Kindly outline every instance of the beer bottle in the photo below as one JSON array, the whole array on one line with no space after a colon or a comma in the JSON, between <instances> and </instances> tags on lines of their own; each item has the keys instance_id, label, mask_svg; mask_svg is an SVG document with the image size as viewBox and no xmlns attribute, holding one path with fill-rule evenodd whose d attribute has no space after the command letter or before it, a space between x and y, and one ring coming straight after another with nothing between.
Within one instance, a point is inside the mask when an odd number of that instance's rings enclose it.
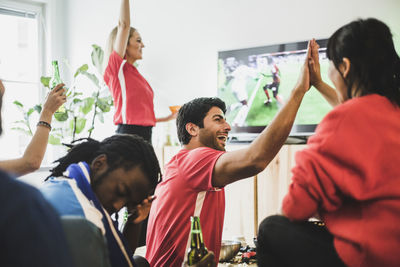
<instances>
[{"instance_id":1,"label":"beer bottle","mask_svg":"<svg viewBox=\"0 0 400 267\"><path fill-rule=\"evenodd\" d=\"M190 221L191 219L191 236L190 247L188 250L188 265L193 265L198 262L208 253L207 249L204 244L202 234L199 217L195 216L191 216Z\"/></svg>"},{"instance_id":2,"label":"beer bottle","mask_svg":"<svg viewBox=\"0 0 400 267\"><path fill-rule=\"evenodd\" d=\"M53 60L52 63L53 70L53 74L51 79L50 81L50 85L51 89L54 89L58 84L63 83L61 79L59 69L58 62L57 60ZM63 113L65 112L65 108L64 103L63 105L59 107L59 109L55 112L59 113Z\"/></svg>"}]
</instances>

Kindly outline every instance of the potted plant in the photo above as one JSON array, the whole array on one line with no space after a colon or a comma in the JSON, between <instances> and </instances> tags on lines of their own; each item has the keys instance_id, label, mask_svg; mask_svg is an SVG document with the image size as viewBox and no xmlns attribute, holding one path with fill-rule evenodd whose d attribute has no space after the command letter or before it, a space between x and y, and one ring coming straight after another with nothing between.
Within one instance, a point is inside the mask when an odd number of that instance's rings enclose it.
<instances>
[{"instance_id":1,"label":"potted plant","mask_svg":"<svg viewBox=\"0 0 400 267\"><path fill-rule=\"evenodd\" d=\"M67 100L63 112L58 112L54 114L55 120L54 125L49 137L49 143L55 145L61 145L62 143L71 142L83 137L91 137L95 128L95 121L98 120L104 124L104 114L110 111L113 105L113 101L109 91L102 78L104 53L101 47L97 45L92 45L91 57L93 66L97 69L96 73L90 73L88 64L84 64L75 71L71 85L67 91ZM18 101L13 102L21 111L24 119L13 122L17 125L13 129L24 133L31 136L33 134L30 121L31 117L34 112L40 113L42 108L40 103L34 106L26 109L23 104ZM49 85L51 77L42 76L40 80L44 87L50 89ZM83 88L81 82L84 77L90 81L91 86Z\"/></svg>"}]
</instances>

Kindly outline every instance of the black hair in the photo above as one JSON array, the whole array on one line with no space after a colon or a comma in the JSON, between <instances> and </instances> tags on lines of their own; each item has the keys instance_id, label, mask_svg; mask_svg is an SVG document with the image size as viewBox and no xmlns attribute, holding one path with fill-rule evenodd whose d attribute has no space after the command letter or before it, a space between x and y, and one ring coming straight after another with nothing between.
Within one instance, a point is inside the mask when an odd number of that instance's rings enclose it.
<instances>
[{"instance_id":1,"label":"black hair","mask_svg":"<svg viewBox=\"0 0 400 267\"><path fill-rule=\"evenodd\" d=\"M108 171L111 171L117 168L122 167L128 170L139 165L142 169L148 178L152 189L161 181L161 172L160 167L152 145L139 136L127 134L117 134L107 138L100 142L91 138L86 138L77 140L72 144L68 145L70 149L66 155L56 160L59 164L50 171L52 176L61 176L68 166L73 163L77 163L83 161L89 164L98 156L104 154L107 158L107 163L109 167ZM73 144L78 142L81 142L78 144Z\"/></svg>"},{"instance_id":2,"label":"black hair","mask_svg":"<svg viewBox=\"0 0 400 267\"><path fill-rule=\"evenodd\" d=\"M359 19L341 27L329 38L327 46L327 56L334 64L337 70L342 62L344 58L348 58L351 64L348 76L344 79L347 85L347 92L349 99L354 95L362 96L375 93L386 97L395 105L400 106L400 59L395 50L391 32L388 26L379 20L373 18ZM351 92L354 85L355 91Z\"/></svg>"},{"instance_id":3,"label":"black hair","mask_svg":"<svg viewBox=\"0 0 400 267\"><path fill-rule=\"evenodd\" d=\"M188 144L190 142L191 136L186 130L186 123L193 123L201 128L205 127L203 121L208 112L212 107L216 107L220 108L225 115L226 110L226 106L224 102L220 99L215 97L203 97L201 98L197 98L191 101L186 103L180 108L176 121L178 137L179 141L184 145Z\"/></svg>"}]
</instances>

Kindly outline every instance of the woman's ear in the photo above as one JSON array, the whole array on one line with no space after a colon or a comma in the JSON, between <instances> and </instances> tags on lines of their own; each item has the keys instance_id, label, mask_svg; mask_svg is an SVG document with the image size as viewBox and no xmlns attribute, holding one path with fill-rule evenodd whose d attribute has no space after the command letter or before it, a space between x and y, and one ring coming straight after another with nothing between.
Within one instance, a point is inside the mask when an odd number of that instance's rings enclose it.
<instances>
[{"instance_id":1,"label":"woman's ear","mask_svg":"<svg viewBox=\"0 0 400 267\"><path fill-rule=\"evenodd\" d=\"M344 56L342 63L341 62L339 69L340 67L340 71L342 74L343 78L347 78L348 75L351 67L351 63L349 59L345 57Z\"/></svg>"},{"instance_id":2,"label":"woman's ear","mask_svg":"<svg viewBox=\"0 0 400 267\"><path fill-rule=\"evenodd\" d=\"M193 137L197 136L199 127L196 124L192 123L187 123L185 126L186 131Z\"/></svg>"}]
</instances>

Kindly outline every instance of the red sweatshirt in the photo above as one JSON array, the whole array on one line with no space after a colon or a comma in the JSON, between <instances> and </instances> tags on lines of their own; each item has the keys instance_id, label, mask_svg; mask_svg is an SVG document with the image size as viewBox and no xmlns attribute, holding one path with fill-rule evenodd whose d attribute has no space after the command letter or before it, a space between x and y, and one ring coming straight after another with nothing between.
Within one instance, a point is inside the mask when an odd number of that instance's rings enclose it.
<instances>
[{"instance_id":1,"label":"red sweatshirt","mask_svg":"<svg viewBox=\"0 0 400 267\"><path fill-rule=\"evenodd\" d=\"M296 165L292 170L293 176L289 191L283 202L283 211L291 220L305 220L317 213L321 216L327 228L334 235L334 245L339 256L349 267L374 267L378 266L393 267L400 267L400 108L392 104L387 98L374 94L350 100L332 110L324 119L317 128L315 135L309 139L307 148L296 154Z\"/></svg>"}]
</instances>

